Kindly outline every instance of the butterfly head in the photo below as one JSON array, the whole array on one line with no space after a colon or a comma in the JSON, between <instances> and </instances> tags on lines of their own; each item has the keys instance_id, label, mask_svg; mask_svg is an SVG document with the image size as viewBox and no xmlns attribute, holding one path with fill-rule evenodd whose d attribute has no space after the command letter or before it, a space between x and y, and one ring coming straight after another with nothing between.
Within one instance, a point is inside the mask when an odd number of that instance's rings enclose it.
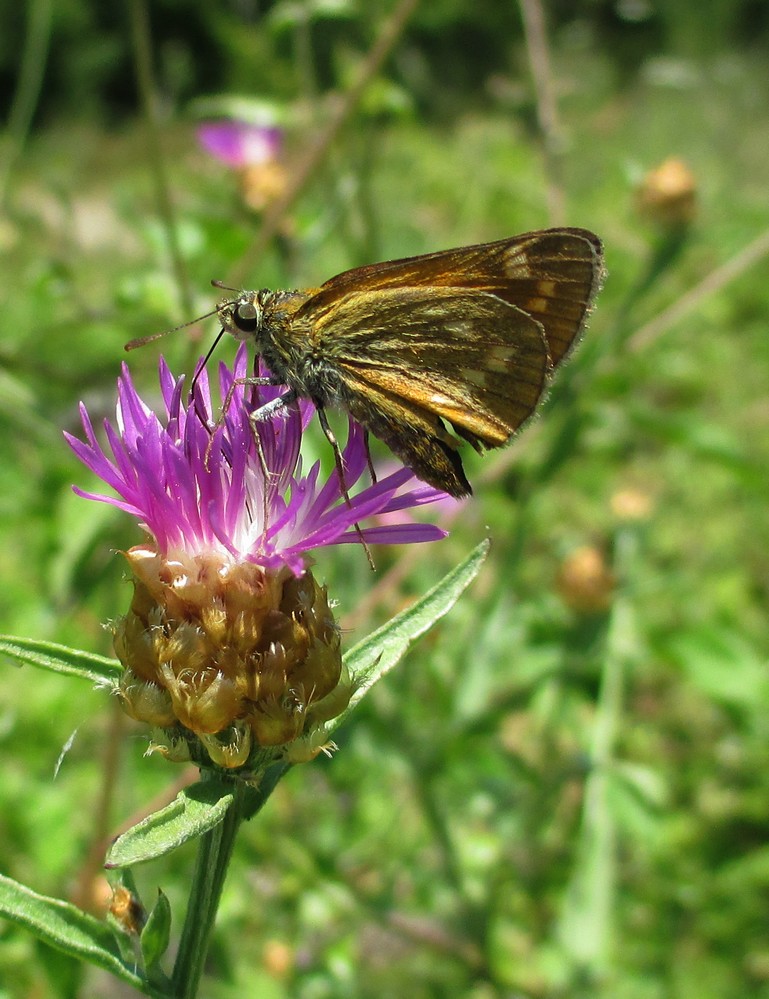
<instances>
[{"instance_id":1,"label":"butterfly head","mask_svg":"<svg viewBox=\"0 0 769 999\"><path fill-rule=\"evenodd\" d=\"M264 296L271 294L264 291L242 291L237 298L222 301L217 308L217 315L223 330L239 340L246 341L257 338L262 327L264 314Z\"/></svg>"}]
</instances>

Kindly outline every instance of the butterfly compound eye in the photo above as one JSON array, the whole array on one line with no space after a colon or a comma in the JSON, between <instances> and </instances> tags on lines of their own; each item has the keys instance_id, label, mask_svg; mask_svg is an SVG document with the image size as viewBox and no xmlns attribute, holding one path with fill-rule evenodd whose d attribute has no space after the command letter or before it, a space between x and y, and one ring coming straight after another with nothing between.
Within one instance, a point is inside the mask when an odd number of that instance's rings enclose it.
<instances>
[{"instance_id":1,"label":"butterfly compound eye","mask_svg":"<svg viewBox=\"0 0 769 999\"><path fill-rule=\"evenodd\" d=\"M247 333L253 333L257 328L257 310L254 304L250 302L243 302L238 304L233 313L232 319L237 328L242 332Z\"/></svg>"}]
</instances>

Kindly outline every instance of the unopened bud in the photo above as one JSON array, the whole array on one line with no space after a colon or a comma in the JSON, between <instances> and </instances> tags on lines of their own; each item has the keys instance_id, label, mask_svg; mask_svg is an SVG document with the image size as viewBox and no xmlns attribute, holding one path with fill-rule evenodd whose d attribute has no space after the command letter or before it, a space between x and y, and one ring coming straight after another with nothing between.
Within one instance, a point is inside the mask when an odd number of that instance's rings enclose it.
<instances>
[{"instance_id":1,"label":"unopened bud","mask_svg":"<svg viewBox=\"0 0 769 999\"><path fill-rule=\"evenodd\" d=\"M607 564L603 555L597 548L590 546L583 546L574 550L563 562L558 575L557 584L560 595L566 604L574 610L586 614L602 613L608 609L611 603L615 584L614 576Z\"/></svg>"},{"instance_id":2,"label":"unopened bud","mask_svg":"<svg viewBox=\"0 0 769 999\"><path fill-rule=\"evenodd\" d=\"M694 176L688 166L680 159L671 157L647 174L638 190L637 199L639 213L653 223L665 229L679 229L688 225L693 221L696 213L696 184Z\"/></svg>"}]
</instances>

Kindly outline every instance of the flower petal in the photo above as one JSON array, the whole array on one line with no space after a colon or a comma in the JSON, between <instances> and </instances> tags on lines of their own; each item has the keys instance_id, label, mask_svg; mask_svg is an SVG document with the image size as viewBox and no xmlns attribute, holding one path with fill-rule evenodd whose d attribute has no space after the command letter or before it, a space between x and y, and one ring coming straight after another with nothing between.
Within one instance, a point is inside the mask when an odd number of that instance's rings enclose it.
<instances>
[{"instance_id":1,"label":"flower petal","mask_svg":"<svg viewBox=\"0 0 769 999\"><path fill-rule=\"evenodd\" d=\"M104 421L106 447L99 441L85 407L80 405L85 441L64 434L75 455L117 494L116 498L75 488L83 497L109 503L136 516L154 537L162 554L178 546L189 554L216 550L234 559L272 566L284 564L297 574L303 572L305 552L317 547L360 541L361 534L369 543L418 543L443 538L446 532L435 526L412 522L405 511L446 498L445 494L417 481L411 470L401 467L373 484L357 488L369 464L364 428L350 420L342 455L348 503L335 468L325 480L318 461L303 475L300 453L302 434L314 414L314 406L302 399L270 419L254 424L250 417L253 411L281 394L283 387L248 383L246 344L240 344L233 367L219 366L219 389L228 411L212 418L218 407L212 403L207 372L198 366L191 399L183 400L183 379L174 376L161 356L159 374L164 413L157 416L136 392L128 367L124 365L119 379L115 423ZM357 528L368 517L404 512L404 522ZM260 363L259 377L270 375Z\"/></svg>"}]
</instances>

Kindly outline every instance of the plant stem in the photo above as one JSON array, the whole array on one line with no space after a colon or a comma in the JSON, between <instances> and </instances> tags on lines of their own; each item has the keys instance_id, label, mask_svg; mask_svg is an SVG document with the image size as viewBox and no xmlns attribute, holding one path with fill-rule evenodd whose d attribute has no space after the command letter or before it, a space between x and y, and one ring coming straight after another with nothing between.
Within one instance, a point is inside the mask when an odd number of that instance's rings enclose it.
<instances>
[{"instance_id":1,"label":"plant stem","mask_svg":"<svg viewBox=\"0 0 769 999\"><path fill-rule=\"evenodd\" d=\"M27 7L28 26L22 51L19 73L8 117L4 144L0 158L0 206L5 207L9 178L16 159L24 146L39 98L47 62L51 34L52 0L33 0Z\"/></svg>"},{"instance_id":2,"label":"plant stem","mask_svg":"<svg viewBox=\"0 0 769 999\"><path fill-rule=\"evenodd\" d=\"M540 0L519 0L525 39L534 89L538 122L542 140L550 220L551 224L562 224L565 213L565 197L563 185L563 172L564 140L558 113L555 81L552 70L543 6Z\"/></svg>"},{"instance_id":3,"label":"plant stem","mask_svg":"<svg viewBox=\"0 0 769 999\"><path fill-rule=\"evenodd\" d=\"M137 84L146 130L149 161L155 184L159 216L166 234L167 244L183 309L188 316L193 311L193 301L183 254L180 245L177 218L170 192L170 187L161 140L161 129L158 117L156 89L152 70L151 37L147 0L129 0L128 6Z\"/></svg>"},{"instance_id":4,"label":"plant stem","mask_svg":"<svg viewBox=\"0 0 769 999\"><path fill-rule=\"evenodd\" d=\"M643 326L637 329L629 341L629 350L633 353L648 349L653 342L672 325L701 304L705 299L721 290L769 255L769 229L766 229L734 256L713 270L701 281L676 299L672 304Z\"/></svg>"},{"instance_id":5,"label":"plant stem","mask_svg":"<svg viewBox=\"0 0 769 999\"><path fill-rule=\"evenodd\" d=\"M310 144L291 176L283 194L272 203L265 213L261 228L251 246L245 251L238 265L228 277L231 284L242 284L243 277L250 272L280 228L284 219L307 185L316 175L332 144L358 105L367 86L379 71L400 37L409 19L418 5L419 0L399 0L365 59L361 62L352 85L335 105L327 122Z\"/></svg>"},{"instance_id":6,"label":"plant stem","mask_svg":"<svg viewBox=\"0 0 769 999\"><path fill-rule=\"evenodd\" d=\"M220 824L201 837L193 876L188 908L172 976L174 999L195 999L201 979L224 883L232 854L235 839L243 817L243 809L246 787L237 781L234 785L235 797L233 803ZM207 778L204 770L201 777Z\"/></svg>"}]
</instances>

